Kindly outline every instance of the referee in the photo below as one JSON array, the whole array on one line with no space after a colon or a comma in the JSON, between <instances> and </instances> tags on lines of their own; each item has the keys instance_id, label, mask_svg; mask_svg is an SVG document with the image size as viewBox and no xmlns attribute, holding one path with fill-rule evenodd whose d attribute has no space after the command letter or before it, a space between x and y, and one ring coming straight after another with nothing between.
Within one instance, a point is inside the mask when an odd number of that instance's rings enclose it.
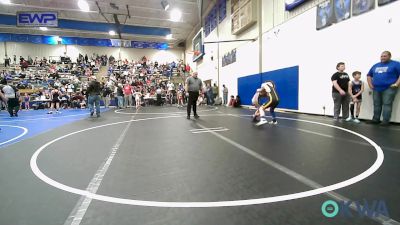
<instances>
[{"instance_id":1,"label":"referee","mask_svg":"<svg viewBox=\"0 0 400 225\"><path fill-rule=\"evenodd\" d=\"M196 110L196 106L197 100L199 96L199 93L202 89L202 82L198 77L197 78L198 74L197 72L193 72L191 77L186 78L185 87L186 92L189 96L188 95L187 112L187 119L190 119L191 109L192 104L193 106L193 110L194 116L196 119L199 118L199 117Z\"/></svg>"}]
</instances>

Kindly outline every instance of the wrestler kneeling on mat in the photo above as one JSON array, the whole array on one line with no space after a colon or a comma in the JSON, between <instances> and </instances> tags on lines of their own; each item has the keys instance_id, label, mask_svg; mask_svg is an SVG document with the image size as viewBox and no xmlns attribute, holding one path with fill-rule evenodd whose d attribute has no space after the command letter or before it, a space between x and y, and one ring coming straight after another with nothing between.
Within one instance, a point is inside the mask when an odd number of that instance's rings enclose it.
<instances>
[{"instance_id":1,"label":"wrestler kneeling on mat","mask_svg":"<svg viewBox=\"0 0 400 225\"><path fill-rule=\"evenodd\" d=\"M275 88L275 84L271 81L267 81L260 86L262 87L258 89L252 99L252 103L256 108L257 109L253 116L253 121L255 122L260 121L255 125L259 126L268 123L273 124L277 124L276 115L274 111L277 106L278 106L279 102L279 98ZM265 110L269 108L270 112L272 119L269 123L265 117ZM260 105L260 99L262 98L268 98L267 102L262 105Z\"/></svg>"}]
</instances>

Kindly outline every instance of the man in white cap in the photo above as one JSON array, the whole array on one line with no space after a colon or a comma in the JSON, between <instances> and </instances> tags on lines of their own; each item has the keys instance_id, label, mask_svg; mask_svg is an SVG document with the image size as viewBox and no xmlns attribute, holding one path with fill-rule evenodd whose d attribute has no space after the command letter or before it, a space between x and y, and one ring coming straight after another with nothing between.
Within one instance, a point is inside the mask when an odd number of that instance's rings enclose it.
<instances>
[{"instance_id":1,"label":"man in white cap","mask_svg":"<svg viewBox=\"0 0 400 225\"><path fill-rule=\"evenodd\" d=\"M87 91L88 95L88 101L90 112L90 116L93 116L94 112L94 105L96 105L96 116L99 117L100 117L100 98L101 86L99 82L97 81L95 76L91 76L90 79L91 80L88 87Z\"/></svg>"}]
</instances>

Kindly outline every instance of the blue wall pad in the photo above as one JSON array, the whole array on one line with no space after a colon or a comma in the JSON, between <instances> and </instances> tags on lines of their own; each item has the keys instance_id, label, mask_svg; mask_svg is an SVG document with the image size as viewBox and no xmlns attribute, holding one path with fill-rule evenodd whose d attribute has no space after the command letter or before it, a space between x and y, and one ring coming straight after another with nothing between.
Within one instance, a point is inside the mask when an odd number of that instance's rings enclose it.
<instances>
[{"instance_id":1,"label":"blue wall pad","mask_svg":"<svg viewBox=\"0 0 400 225\"><path fill-rule=\"evenodd\" d=\"M280 102L278 108L282 108L289 109L298 110L299 86L299 66L294 66L296 67L291 67L263 73L261 78L262 82L269 80L273 80L276 85L277 91L280 98Z\"/></svg>"},{"instance_id":2,"label":"blue wall pad","mask_svg":"<svg viewBox=\"0 0 400 225\"><path fill-rule=\"evenodd\" d=\"M255 92L261 85L261 75L259 74L255 74L257 75L252 75L244 77L238 78L238 94L240 97L243 105L252 105L251 100Z\"/></svg>"},{"instance_id":3,"label":"blue wall pad","mask_svg":"<svg viewBox=\"0 0 400 225\"><path fill-rule=\"evenodd\" d=\"M266 72L259 74L238 78L238 93L242 100L242 104L247 105L252 105L251 100L257 88L259 88L263 82L269 80L273 81L276 85L277 92L280 98L280 102L278 108L282 108L289 109L298 110L299 105L298 101L299 97L299 66L284 68L282 69Z\"/></svg>"}]
</instances>

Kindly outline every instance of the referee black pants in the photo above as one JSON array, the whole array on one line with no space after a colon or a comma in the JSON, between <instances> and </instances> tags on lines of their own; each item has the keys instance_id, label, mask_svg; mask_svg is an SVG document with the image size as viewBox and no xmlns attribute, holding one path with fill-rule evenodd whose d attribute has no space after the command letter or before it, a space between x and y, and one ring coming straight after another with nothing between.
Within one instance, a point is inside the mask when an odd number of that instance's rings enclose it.
<instances>
[{"instance_id":1,"label":"referee black pants","mask_svg":"<svg viewBox=\"0 0 400 225\"><path fill-rule=\"evenodd\" d=\"M11 117L12 116L14 115L14 113L17 114L19 110L19 106L20 106L19 102L17 98L9 98L7 103L8 107L8 111Z\"/></svg>"},{"instance_id":2,"label":"referee black pants","mask_svg":"<svg viewBox=\"0 0 400 225\"><path fill-rule=\"evenodd\" d=\"M187 107L187 115L190 116L191 112L191 108L193 105L193 109L194 115L197 115L196 106L197 108L196 102L197 104L197 100L199 96L199 92L197 91L198 92L193 92L189 91L189 95Z\"/></svg>"}]
</instances>

